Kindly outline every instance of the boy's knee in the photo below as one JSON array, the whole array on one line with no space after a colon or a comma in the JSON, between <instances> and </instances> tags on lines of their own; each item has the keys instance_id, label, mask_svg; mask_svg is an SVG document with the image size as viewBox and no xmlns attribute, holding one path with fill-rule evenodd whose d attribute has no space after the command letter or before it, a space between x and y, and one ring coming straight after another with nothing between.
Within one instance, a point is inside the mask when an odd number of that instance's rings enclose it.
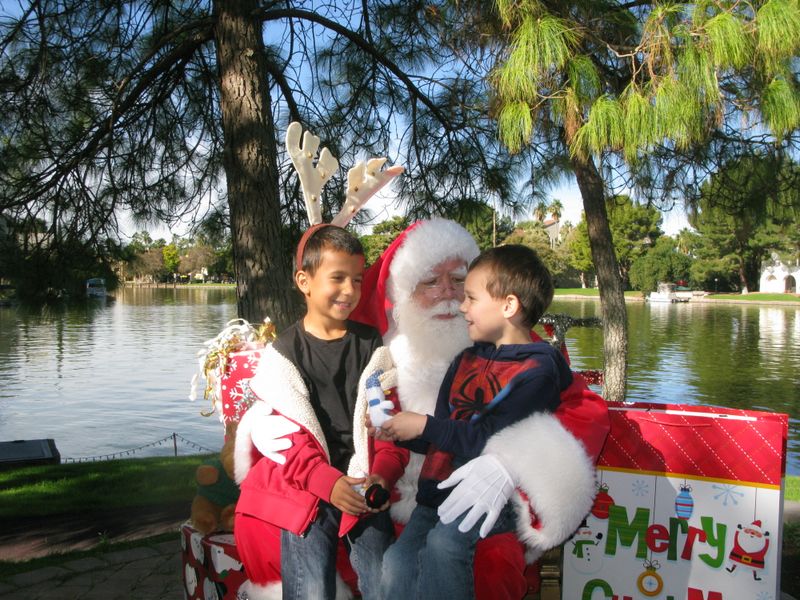
<instances>
[{"instance_id":1,"label":"boy's knee","mask_svg":"<svg viewBox=\"0 0 800 600\"><path fill-rule=\"evenodd\" d=\"M470 545L467 537L459 532L454 533L451 528L441 527L435 527L428 535L424 552L421 556L421 560L425 561L430 560L434 560L438 557L461 555L466 555L470 553L469 547Z\"/></svg>"},{"instance_id":2,"label":"boy's knee","mask_svg":"<svg viewBox=\"0 0 800 600\"><path fill-rule=\"evenodd\" d=\"M402 557L401 550L396 542L388 547L383 556L382 569L384 574L392 572L393 568L399 563Z\"/></svg>"}]
</instances>

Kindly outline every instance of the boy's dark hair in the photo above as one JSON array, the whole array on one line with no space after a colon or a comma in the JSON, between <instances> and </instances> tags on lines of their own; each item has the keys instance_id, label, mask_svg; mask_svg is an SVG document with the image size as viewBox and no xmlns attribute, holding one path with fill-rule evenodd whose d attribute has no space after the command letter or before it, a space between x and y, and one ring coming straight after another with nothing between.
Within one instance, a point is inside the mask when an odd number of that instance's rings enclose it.
<instances>
[{"instance_id":1,"label":"boy's dark hair","mask_svg":"<svg viewBox=\"0 0 800 600\"><path fill-rule=\"evenodd\" d=\"M510 295L516 296L522 306L523 324L532 327L537 323L553 299L554 289L551 274L535 251L525 246L512 244L489 249L481 253L469 266L470 271L480 267L487 268L487 291L494 299L500 299Z\"/></svg>"},{"instance_id":2,"label":"boy's dark hair","mask_svg":"<svg viewBox=\"0 0 800 600\"><path fill-rule=\"evenodd\" d=\"M325 249L342 252L347 254L364 256L363 246L355 235L338 226L326 226L318 229L307 239L302 250L301 269L312 277L320 265L322 258L322 254Z\"/></svg>"}]
</instances>

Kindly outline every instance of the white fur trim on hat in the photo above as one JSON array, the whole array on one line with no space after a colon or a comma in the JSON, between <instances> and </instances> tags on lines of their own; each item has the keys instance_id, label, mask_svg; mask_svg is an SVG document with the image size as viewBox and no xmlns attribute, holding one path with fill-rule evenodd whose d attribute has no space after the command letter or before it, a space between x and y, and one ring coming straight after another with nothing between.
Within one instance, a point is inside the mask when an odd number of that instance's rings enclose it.
<instances>
[{"instance_id":1,"label":"white fur trim on hat","mask_svg":"<svg viewBox=\"0 0 800 600\"><path fill-rule=\"evenodd\" d=\"M560 544L573 534L591 508L596 491L594 466L581 443L563 427L556 417L549 413L537 413L506 428L491 437L484 450L484 454L494 454L514 476L518 488L526 494L530 505L515 494L517 510L517 535L527 548L526 560L533 561L543 552ZM538 517L537 526L530 525L532 512Z\"/></svg>"},{"instance_id":2,"label":"white fur trim on hat","mask_svg":"<svg viewBox=\"0 0 800 600\"><path fill-rule=\"evenodd\" d=\"M397 249L390 266L390 287L389 292L391 300L395 302L410 296L417 284L437 265L445 260L453 258L462 258L468 265L479 253L478 246L471 235L459 224L450 220L436 218L420 223L406 234L404 243Z\"/></svg>"}]
</instances>

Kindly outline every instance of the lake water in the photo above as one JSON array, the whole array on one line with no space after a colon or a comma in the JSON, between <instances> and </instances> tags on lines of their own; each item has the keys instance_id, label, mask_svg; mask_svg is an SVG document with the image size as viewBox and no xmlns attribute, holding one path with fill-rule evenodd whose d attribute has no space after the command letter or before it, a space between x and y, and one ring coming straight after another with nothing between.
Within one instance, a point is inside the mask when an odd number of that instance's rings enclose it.
<instances>
[{"instance_id":1,"label":"lake water","mask_svg":"<svg viewBox=\"0 0 800 600\"><path fill-rule=\"evenodd\" d=\"M116 292L116 300L35 312L0 307L0 440L54 438L63 458L172 455L174 432L179 455L219 449L223 430L216 416L202 417L201 411L209 408L202 399L188 401L191 377L197 370L196 354L205 340L214 337L236 313L234 290L209 288L125 289ZM713 405L783 412L790 414L789 473L800 474L800 307L689 303L681 305L628 303L630 343L628 400ZM568 345L575 368L601 368L602 332L597 329L573 329L568 333ZM576 317L598 316L600 304L593 300L562 300L554 302L550 312L566 313Z\"/></svg>"}]
</instances>

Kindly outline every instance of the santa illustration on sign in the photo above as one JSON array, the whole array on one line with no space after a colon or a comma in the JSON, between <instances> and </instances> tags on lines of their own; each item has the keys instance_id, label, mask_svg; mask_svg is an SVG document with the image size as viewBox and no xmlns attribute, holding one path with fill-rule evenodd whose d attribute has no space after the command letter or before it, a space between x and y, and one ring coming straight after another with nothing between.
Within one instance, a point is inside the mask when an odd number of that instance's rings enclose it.
<instances>
[{"instance_id":1,"label":"santa illustration on sign","mask_svg":"<svg viewBox=\"0 0 800 600\"><path fill-rule=\"evenodd\" d=\"M758 573L764 569L766 554L770 545L769 532L763 531L761 520L755 520L750 524L743 527L740 523L734 536L733 547L729 556L731 564L726 571L733 572L739 563L752 569L754 580L760 580Z\"/></svg>"}]
</instances>

